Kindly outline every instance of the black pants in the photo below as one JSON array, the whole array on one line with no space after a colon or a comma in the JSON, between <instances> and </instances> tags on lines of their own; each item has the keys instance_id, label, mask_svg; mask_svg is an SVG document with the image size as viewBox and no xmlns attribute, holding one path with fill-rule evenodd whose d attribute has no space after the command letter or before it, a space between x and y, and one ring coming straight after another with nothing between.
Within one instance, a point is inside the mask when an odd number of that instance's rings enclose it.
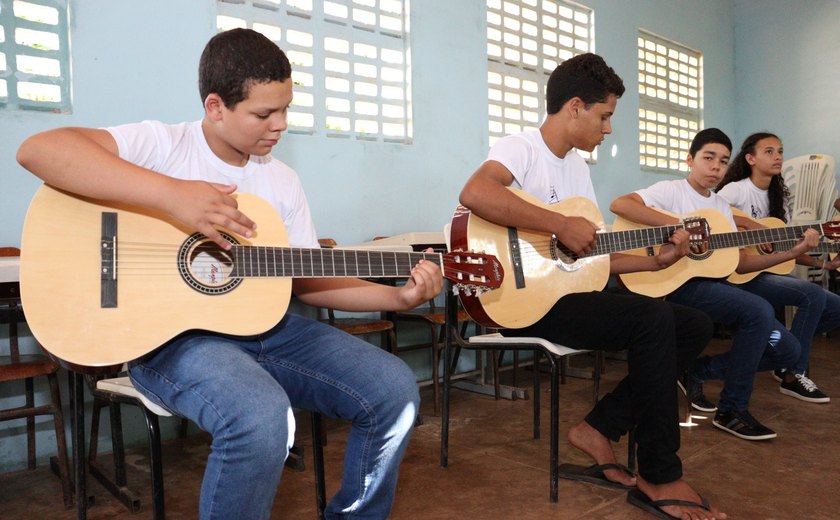
<instances>
[{"instance_id":1,"label":"black pants","mask_svg":"<svg viewBox=\"0 0 840 520\"><path fill-rule=\"evenodd\" d=\"M528 327L501 331L507 336L537 336L572 348L611 351L628 350L628 375L596 404L584 420L612 441L616 441L635 427L639 472L644 479L656 485L672 482L682 477L682 465L677 453L680 446L678 399L675 383L678 377L707 345L713 333L713 323L702 311L622 291L571 294L562 297L540 321Z\"/></svg>"}]
</instances>

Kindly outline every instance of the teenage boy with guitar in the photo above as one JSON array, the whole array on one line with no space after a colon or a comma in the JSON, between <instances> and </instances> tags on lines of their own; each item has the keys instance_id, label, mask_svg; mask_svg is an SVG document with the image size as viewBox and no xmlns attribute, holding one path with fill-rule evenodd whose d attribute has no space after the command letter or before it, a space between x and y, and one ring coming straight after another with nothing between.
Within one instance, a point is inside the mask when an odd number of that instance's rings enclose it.
<instances>
[{"instance_id":1,"label":"teenage boy with guitar","mask_svg":"<svg viewBox=\"0 0 840 520\"><path fill-rule=\"evenodd\" d=\"M178 415L192 420L213 437L201 492L199 511L201 519L268 519L295 429L293 406L353 421L346 448L341 488L327 506L326 517L387 518L393 502L399 466L420 404L415 375L399 358L323 323L288 314L276 326L258 336L236 337L199 331L186 333L131 364L130 375L139 392ZM16 158L26 168L56 188L95 199L124 203L154 210L206 235L226 251L231 247L215 227L219 225L246 238L260 232L256 223L238 209L234 192L252 193L268 200L287 225L291 246L318 248L317 237L297 173L269 154L286 128L286 112L292 100L291 65L283 52L265 36L251 30L236 29L215 35L204 48L199 67L199 88L205 112L202 121L173 125L153 121L101 129L62 128L33 135L22 144ZM292 290L304 303L353 311L410 309L441 292L441 272L434 262L422 261L412 269L407 285L399 288L350 278L294 278ZM96 335L82 341L95 345Z\"/></svg>"},{"instance_id":2,"label":"teenage boy with guitar","mask_svg":"<svg viewBox=\"0 0 840 520\"><path fill-rule=\"evenodd\" d=\"M629 350L629 375L610 393L604 396L582 422L569 431L569 441L592 458L605 484L620 484L631 489L628 500L654 513L698 520L722 518L727 516L709 505L682 479L682 465L677 453L679 446L678 405L674 386L678 374L689 365L711 338L711 322L702 312L634 294L605 292L588 292L563 295L541 320L524 328L502 330L505 335L539 336L578 349ZM547 115L539 130L505 137L493 146L487 159L468 180L460 195L460 202L473 213L495 224L553 235L572 252L581 256L595 249L598 227L590 220L571 214L564 214L530 203L507 188L511 186L528 192L547 205L571 197L581 196L596 202L586 161L572 149L591 151L611 132L610 120L625 85L599 55L583 54L565 61L552 72L546 89ZM678 229L657 256L645 258L616 254L611 256L611 272L661 269L674 263L688 252L688 232ZM635 427L640 474L634 476L618 466L610 443Z\"/></svg>"},{"instance_id":3,"label":"teenage boy with guitar","mask_svg":"<svg viewBox=\"0 0 840 520\"><path fill-rule=\"evenodd\" d=\"M709 357L701 357L694 363L685 388L693 402L715 412L715 406L703 396L702 382L711 379L722 379L724 383L713 421L718 428L745 440L765 440L775 438L777 434L753 417L748 410L756 372L788 367L799 358L800 342L776 319L774 309L767 300L723 279L704 278L702 271L665 297L667 301L694 307L707 313L715 321L733 328L732 348L727 352ZM701 130L693 139L687 159L690 171L687 179L661 181L651 186L620 197L612 202L610 209L620 217L644 225L662 225L678 221L677 216L705 210L716 211L726 216L721 227L711 229L712 233L735 232L736 226L728 202L713 191L726 173L732 147L730 139L719 128ZM791 249L766 255L748 255L744 249L738 250L737 273L754 272L797 257L818 244L819 234L808 227L802 237ZM713 255L696 265L711 264L716 260Z\"/></svg>"}]
</instances>

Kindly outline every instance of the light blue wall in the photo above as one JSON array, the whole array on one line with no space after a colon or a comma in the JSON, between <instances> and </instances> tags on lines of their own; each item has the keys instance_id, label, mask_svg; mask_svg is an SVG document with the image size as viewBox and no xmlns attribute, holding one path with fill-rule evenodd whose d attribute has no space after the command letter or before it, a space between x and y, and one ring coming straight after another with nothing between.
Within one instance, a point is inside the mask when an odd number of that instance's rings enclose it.
<instances>
[{"instance_id":1,"label":"light blue wall","mask_svg":"<svg viewBox=\"0 0 840 520\"><path fill-rule=\"evenodd\" d=\"M319 233L345 244L412 230L439 230L448 221L464 181L485 157L487 149L487 96L485 14L482 0L412 0L411 45L413 69L414 143L407 146L286 134L274 153L300 172ZM149 118L172 122L201 118L202 110L196 87L197 60L204 43L214 32L215 0L71 0L71 31L74 111L69 115L0 110L0 222L0 245L18 245L25 209L39 182L19 167L13 158L21 141L35 132L58 126L102 126ZM638 164L636 57L636 35L641 27L704 52L706 123L732 132L736 125L731 0L638 0L631 2L612 0L587 0L595 12L596 50L624 77L627 88L614 119L614 129L592 170L600 204L605 208L614 197L650 183L662 177L640 171ZM23 466L22 428L0 423L0 470ZM53 445L48 420L39 422L41 455ZM0 406L16 398L17 391L0 387ZM611 158L609 150L616 143L618 154ZM0 328L0 341L4 341L7 331ZM809 2L799 8L807 12Z\"/></svg>"},{"instance_id":2,"label":"light blue wall","mask_svg":"<svg viewBox=\"0 0 840 520\"><path fill-rule=\"evenodd\" d=\"M734 0L736 107L737 120L735 142L737 148L745 137L756 131L768 130L782 137L787 158L814 153L829 154L840 160L840 95L840 29L840 3L836 0L764 0L760 1Z\"/></svg>"}]
</instances>

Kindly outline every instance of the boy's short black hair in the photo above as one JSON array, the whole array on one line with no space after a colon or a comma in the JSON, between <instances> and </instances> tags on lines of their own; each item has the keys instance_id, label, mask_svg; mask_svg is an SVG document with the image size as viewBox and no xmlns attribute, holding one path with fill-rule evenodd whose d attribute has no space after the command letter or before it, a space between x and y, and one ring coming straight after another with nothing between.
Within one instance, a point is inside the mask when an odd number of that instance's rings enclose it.
<instances>
[{"instance_id":1,"label":"boy's short black hair","mask_svg":"<svg viewBox=\"0 0 840 520\"><path fill-rule=\"evenodd\" d=\"M695 135L690 147L689 153L693 158L699 150L703 148L706 144L713 143L723 144L731 153L732 149L732 144L730 139L724 132L717 128L708 128L703 130L702 130Z\"/></svg>"},{"instance_id":2,"label":"boy's short black hair","mask_svg":"<svg viewBox=\"0 0 840 520\"><path fill-rule=\"evenodd\" d=\"M547 114L557 113L566 102L574 97L580 97L587 107L592 104L605 102L611 93L620 98L625 90L622 79L606 63L601 56L591 53L586 53L572 57L556 67L550 76L547 84L546 95Z\"/></svg>"},{"instance_id":3,"label":"boy's short black hair","mask_svg":"<svg viewBox=\"0 0 840 520\"><path fill-rule=\"evenodd\" d=\"M291 77L291 66L284 52L273 42L261 33L248 29L237 28L216 34L206 45L200 59L199 70L199 88L202 104L210 93L218 94L226 107L231 109L246 98L251 84L278 81L283 82Z\"/></svg>"}]
</instances>

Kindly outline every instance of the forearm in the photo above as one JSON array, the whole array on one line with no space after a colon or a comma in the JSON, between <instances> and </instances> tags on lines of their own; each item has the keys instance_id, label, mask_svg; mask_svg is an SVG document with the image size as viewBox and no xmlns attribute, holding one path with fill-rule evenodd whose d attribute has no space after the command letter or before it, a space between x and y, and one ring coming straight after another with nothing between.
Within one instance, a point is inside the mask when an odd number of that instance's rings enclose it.
<instances>
[{"instance_id":1,"label":"forearm","mask_svg":"<svg viewBox=\"0 0 840 520\"><path fill-rule=\"evenodd\" d=\"M172 179L123 160L118 155L117 147L109 133L103 130L76 128L59 128L34 135L23 142L17 153L17 160L25 168L52 186L76 194L104 200L118 201L161 209L162 195Z\"/></svg>"},{"instance_id":2,"label":"forearm","mask_svg":"<svg viewBox=\"0 0 840 520\"><path fill-rule=\"evenodd\" d=\"M306 304L318 307L327 307L339 310L360 312L371 311L396 311L407 310L404 303L400 300L398 287L381 284L353 278L324 278L322 279L294 279L293 287L295 295Z\"/></svg>"},{"instance_id":3,"label":"forearm","mask_svg":"<svg viewBox=\"0 0 840 520\"><path fill-rule=\"evenodd\" d=\"M667 214L653 209L646 206L640 196L635 193L630 193L614 200L610 206L610 210L615 214L629 221L648 226L665 226L675 224L679 222L679 218Z\"/></svg>"},{"instance_id":4,"label":"forearm","mask_svg":"<svg viewBox=\"0 0 840 520\"><path fill-rule=\"evenodd\" d=\"M736 272L740 274L760 271L787 261L796 259L800 254L791 250L774 253L761 255L750 255L742 251Z\"/></svg>"},{"instance_id":5,"label":"forearm","mask_svg":"<svg viewBox=\"0 0 840 520\"><path fill-rule=\"evenodd\" d=\"M529 203L516 195L507 188L505 184L488 178L482 175L476 174L467 182L460 195L460 202L473 213L486 220L501 225L549 233L553 233L564 224L565 215Z\"/></svg>"},{"instance_id":6,"label":"forearm","mask_svg":"<svg viewBox=\"0 0 840 520\"><path fill-rule=\"evenodd\" d=\"M646 256L623 254L612 254L610 258L610 274L622 274L646 271L658 271L669 266L664 263L658 256Z\"/></svg>"}]
</instances>

